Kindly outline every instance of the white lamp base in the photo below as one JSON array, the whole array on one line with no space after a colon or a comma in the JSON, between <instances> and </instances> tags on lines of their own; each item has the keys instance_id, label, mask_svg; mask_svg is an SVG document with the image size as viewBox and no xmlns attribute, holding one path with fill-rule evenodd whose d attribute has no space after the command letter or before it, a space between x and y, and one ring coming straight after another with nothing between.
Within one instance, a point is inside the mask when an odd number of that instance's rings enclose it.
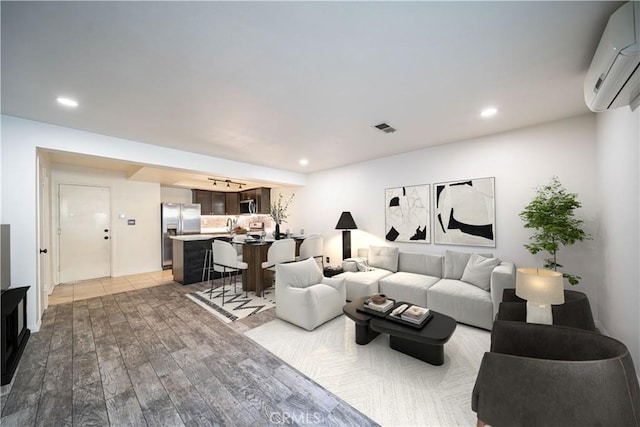
<instances>
[{"instance_id":1,"label":"white lamp base","mask_svg":"<svg viewBox=\"0 0 640 427\"><path fill-rule=\"evenodd\" d=\"M550 325L553 324L551 305L547 304L546 305L528 301L527 304L527 312L526 321L529 323L546 324Z\"/></svg>"}]
</instances>

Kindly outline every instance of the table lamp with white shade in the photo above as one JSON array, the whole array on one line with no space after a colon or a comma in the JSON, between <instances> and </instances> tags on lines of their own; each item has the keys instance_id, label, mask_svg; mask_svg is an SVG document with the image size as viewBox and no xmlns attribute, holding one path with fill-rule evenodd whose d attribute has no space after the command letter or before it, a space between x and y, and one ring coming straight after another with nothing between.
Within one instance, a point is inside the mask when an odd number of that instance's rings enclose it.
<instances>
[{"instance_id":1,"label":"table lamp with white shade","mask_svg":"<svg viewBox=\"0 0 640 427\"><path fill-rule=\"evenodd\" d=\"M551 304L564 304L564 298L563 278L562 273L550 270L530 268L518 268L516 274L516 295L521 298L527 300L527 316L526 321L530 323L549 324L553 324Z\"/></svg>"}]
</instances>

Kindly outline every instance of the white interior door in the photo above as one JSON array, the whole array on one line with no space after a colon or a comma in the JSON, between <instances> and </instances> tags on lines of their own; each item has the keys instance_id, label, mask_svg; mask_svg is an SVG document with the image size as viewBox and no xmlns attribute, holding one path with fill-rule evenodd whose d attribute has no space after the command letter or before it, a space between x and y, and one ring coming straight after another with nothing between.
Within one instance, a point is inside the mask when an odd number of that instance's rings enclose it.
<instances>
[{"instance_id":1,"label":"white interior door","mask_svg":"<svg viewBox=\"0 0 640 427\"><path fill-rule=\"evenodd\" d=\"M40 157L37 157L39 190L38 195L38 204L37 208L38 222L37 236L39 252L38 261L38 281L37 285L39 300L38 298L37 309L38 314L40 317L48 305L48 296L51 291L51 254L49 245L50 239L50 223L49 196L50 192L49 187L49 171L47 165L42 161Z\"/></svg>"},{"instance_id":2,"label":"white interior door","mask_svg":"<svg viewBox=\"0 0 640 427\"><path fill-rule=\"evenodd\" d=\"M105 187L61 184L59 188L59 276L61 284L102 277L111 276L110 213L110 189Z\"/></svg>"}]
</instances>

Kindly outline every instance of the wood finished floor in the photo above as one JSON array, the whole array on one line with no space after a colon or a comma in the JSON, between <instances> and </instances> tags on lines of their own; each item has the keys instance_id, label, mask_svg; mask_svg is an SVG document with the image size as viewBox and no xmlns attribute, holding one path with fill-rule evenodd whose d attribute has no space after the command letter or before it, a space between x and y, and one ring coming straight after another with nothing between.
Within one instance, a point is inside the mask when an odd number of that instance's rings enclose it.
<instances>
[{"instance_id":1,"label":"wood finished floor","mask_svg":"<svg viewBox=\"0 0 640 427\"><path fill-rule=\"evenodd\" d=\"M224 324L183 295L206 287L202 284L186 286L172 284L146 288L50 306L44 313L41 330L31 336L12 384L3 387L1 426L8 426L213 426L299 425L304 424L366 426L375 423L241 333L274 318L274 309L229 325Z\"/></svg>"}]
</instances>

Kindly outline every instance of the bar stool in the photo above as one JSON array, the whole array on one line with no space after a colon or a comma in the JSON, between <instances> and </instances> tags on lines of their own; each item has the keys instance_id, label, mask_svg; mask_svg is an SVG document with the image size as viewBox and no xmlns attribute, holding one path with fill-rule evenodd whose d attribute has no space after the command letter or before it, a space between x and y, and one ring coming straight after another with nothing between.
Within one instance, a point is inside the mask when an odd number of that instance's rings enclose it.
<instances>
[{"instance_id":1,"label":"bar stool","mask_svg":"<svg viewBox=\"0 0 640 427\"><path fill-rule=\"evenodd\" d=\"M206 284L211 280L211 272L214 271L213 258L213 249L206 249L204 257L203 269L202 274L202 282L205 282L205 276L206 278Z\"/></svg>"},{"instance_id":2,"label":"bar stool","mask_svg":"<svg viewBox=\"0 0 640 427\"><path fill-rule=\"evenodd\" d=\"M212 246L214 254L214 258L213 267L215 271L221 273L223 281L222 290L222 305L224 305L224 298L226 281L226 277L229 276L229 281L231 281L231 274L237 273L241 270L245 270L248 268L248 264L238 260L238 256L236 250L230 243L215 239ZM237 280L237 276L234 276L234 292L237 292L236 286ZM213 294L213 282L211 282L210 299Z\"/></svg>"}]
</instances>

